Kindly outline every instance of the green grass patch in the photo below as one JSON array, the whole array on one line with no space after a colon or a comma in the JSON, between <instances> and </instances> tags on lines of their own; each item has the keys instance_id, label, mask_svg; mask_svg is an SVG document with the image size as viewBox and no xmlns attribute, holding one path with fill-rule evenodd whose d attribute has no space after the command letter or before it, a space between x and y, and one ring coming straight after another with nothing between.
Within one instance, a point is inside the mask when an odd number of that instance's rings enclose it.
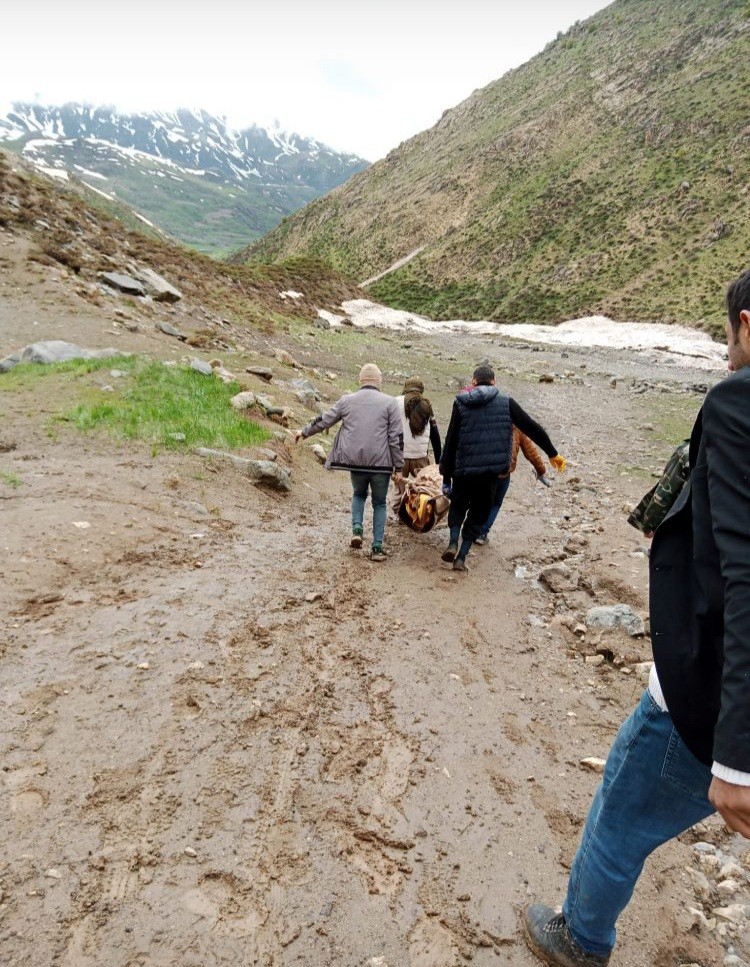
<instances>
[{"instance_id":1,"label":"green grass patch","mask_svg":"<svg viewBox=\"0 0 750 967\"><path fill-rule=\"evenodd\" d=\"M13 489L19 488L22 484L22 480L18 475L11 472L0 472L0 481Z\"/></svg>"},{"instance_id":2,"label":"green grass patch","mask_svg":"<svg viewBox=\"0 0 750 967\"><path fill-rule=\"evenodd\" d=\"M99 359L81 360L73 360L66 362L48 364L24 363L18 365L8 372L0 374L0 391L11 391L25 387L39 379L54 376L63 376L80 377L96 371L107 369L117 369L127 372L131 371L137 364L137 356L112 356Z\"/></svg>"},{"instance_id":3,"label":"green grass patch","mask_svg":"<svg viewBox=\"0 0 750 967\"><path fill-rule=\"evenodd\" d=\"M187 368L166 366L162 363L138 357L131 362L129 382L121 391L110 395L107 400L81 404L60 418L83 432L104 430L119 438L145 440L154 447L177 449L204 446L226 449L241 448L263 443L271 435L257 424L243 417L230 407L230 399L242 389L238 383L226 384L214 377L208 377Z\"/></svg>"}]
</instances>

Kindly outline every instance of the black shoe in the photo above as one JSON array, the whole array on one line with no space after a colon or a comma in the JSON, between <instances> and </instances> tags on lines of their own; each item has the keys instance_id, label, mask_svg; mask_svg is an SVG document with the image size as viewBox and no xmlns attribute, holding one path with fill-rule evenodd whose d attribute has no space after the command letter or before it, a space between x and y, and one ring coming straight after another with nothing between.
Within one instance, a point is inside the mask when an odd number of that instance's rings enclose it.
<instances>
[{"instance_id":1,"label":"black shoe","mask_svg":"<svg viewBox=\"0 0 750 967\"><path fill-rule=\"evenodd\" d=\"M452 563L455 559L458 552L457 544L451 543L442 554L442 560L447 563Z\"/></svg>"},{"instance_id":2,"label":"black shoe","mask_svg":"<svg viewBox=\"0 0 750 967\"><path fill-rule=\"evenodd\" d=\"M464 572L468 572L469 569L467 565L464 557L456 557L453 563L453 570Z\"/></svg>"},{"instance_id":3,"label":"black shoe","mask_svg":"<svg viewBox=\"0 0 750 967\"><path fill-rule=\"evenodd\" d=\"M606 967L610 959L609 955L598 955L585 952L573 939L562 914L556 914L550 907L540 904L533 904L524 910L524 925L527 942L532 952L546 964L556 967Z\"/></svg>"}]
</instances>

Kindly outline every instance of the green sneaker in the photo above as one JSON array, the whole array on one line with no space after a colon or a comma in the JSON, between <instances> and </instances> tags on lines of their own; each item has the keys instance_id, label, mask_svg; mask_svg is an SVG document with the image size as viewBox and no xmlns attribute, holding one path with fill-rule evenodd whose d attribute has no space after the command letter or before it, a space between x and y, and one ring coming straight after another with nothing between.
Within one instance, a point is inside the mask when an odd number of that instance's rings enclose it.
<instances>
[{"instance_id":1,"label":"green sneaker","mask_svg":"<svg viewBox=\"0 0 750 967\"><path fill-rule=\"evenodd\" d=\"M352 536L350 544L351 548L361 548L363 543L363 526L354 525L352 529Z\"/></svg>"},{"instance_id":2,"label":"green sneaker","mask_svg":"<svg viewBox=\"0 0 750 967\"><path fill-rule=\"evenodd\" d=\"M387 556L383 549L382 545L374 544L370 552L369 556L370 560L374 561L379 562L385 561Z\"/></svg>"}]
</instances>

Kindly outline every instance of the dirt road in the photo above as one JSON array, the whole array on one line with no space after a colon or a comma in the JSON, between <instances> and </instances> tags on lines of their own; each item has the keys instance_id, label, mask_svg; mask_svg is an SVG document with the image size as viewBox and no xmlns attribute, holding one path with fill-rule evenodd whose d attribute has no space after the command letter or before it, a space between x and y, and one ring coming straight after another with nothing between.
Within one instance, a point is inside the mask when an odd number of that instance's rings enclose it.
<instances>
[{"instance_id":1,"label":"dirt road","mask_svg":"<svg viewBox=\"0 0 750 967\"><path fill-rule=\"evenodd\" d=\"M372 355L393 373L418 367L431 387L445 428L451 388L483 352L500 362L504 383L547 427L572 467L548 492L519 467L490 545L471 554L469 575L455 575L439 563L444 531L420 537L389 523L389 561L378 565L349 550L348 480L320 469L306 446L289 453L295 488L287 498L256 489L231 472L212 473L195 455L166 454L61 427L50 439L45 422L58 400L42 392L2 395L1 469L18 475L23 486L2 489L2 796L0 878L0 962L17 967L203 967L230 965L337 967L452 967L460 964L534 966L517 930L517 910L532 898L560 903L567 870L597 778L579 764L587 756L604 757L618 725L639 697L644 682L635 665L649 657L648 639L573 631L592 603L628 603L645 614L647 569L643 539L624 522L623 504L644 492L701 401L695 394L610 387L611 359L581 351L571 355L455 338L412 341L377 333L287 333L286 345L312 365L339 368L345 384L360 360ZM732 946L742 956L748 936L696 925L698 838L740 858L744 847L713 821L651 859L622 925L613 967L719 966ZM576 590L553 594L535 581L541 567L560 560L581 577ZM628 384L650 371L647 360L617 361ZM79 343L95 344L106 336L77 319ZM571 365L579 376L539 384L538 370L560 372ZM676 383L691 376L676 371L651 376Z\"/></svg>"}]
</instances>

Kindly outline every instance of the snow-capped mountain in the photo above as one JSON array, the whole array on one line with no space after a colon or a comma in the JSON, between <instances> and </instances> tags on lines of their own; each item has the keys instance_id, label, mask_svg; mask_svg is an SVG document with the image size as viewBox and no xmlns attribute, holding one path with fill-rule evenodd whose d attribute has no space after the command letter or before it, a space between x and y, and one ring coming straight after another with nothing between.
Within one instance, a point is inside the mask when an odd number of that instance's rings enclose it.
<instances>
[{"instance_id":1,"label":"snow-capped mountain","mask_svg":"<svg viewBox=\"0 0 750 967\"><path fill-rule=\"evenodd\" d=\"M198 109L123 115L111 108L71 104L50 107L17 102L0 117L0 142L55 178L76 177L99 195L124 201L150 221L189 244L209 252L227 252L272 229L286 215L333 188L368 165L363 159L336 151L316 141L283 131L279 126L263 127L255 125L240 131L232 130L223 119Z\"/></svg>"}]
</instances>

